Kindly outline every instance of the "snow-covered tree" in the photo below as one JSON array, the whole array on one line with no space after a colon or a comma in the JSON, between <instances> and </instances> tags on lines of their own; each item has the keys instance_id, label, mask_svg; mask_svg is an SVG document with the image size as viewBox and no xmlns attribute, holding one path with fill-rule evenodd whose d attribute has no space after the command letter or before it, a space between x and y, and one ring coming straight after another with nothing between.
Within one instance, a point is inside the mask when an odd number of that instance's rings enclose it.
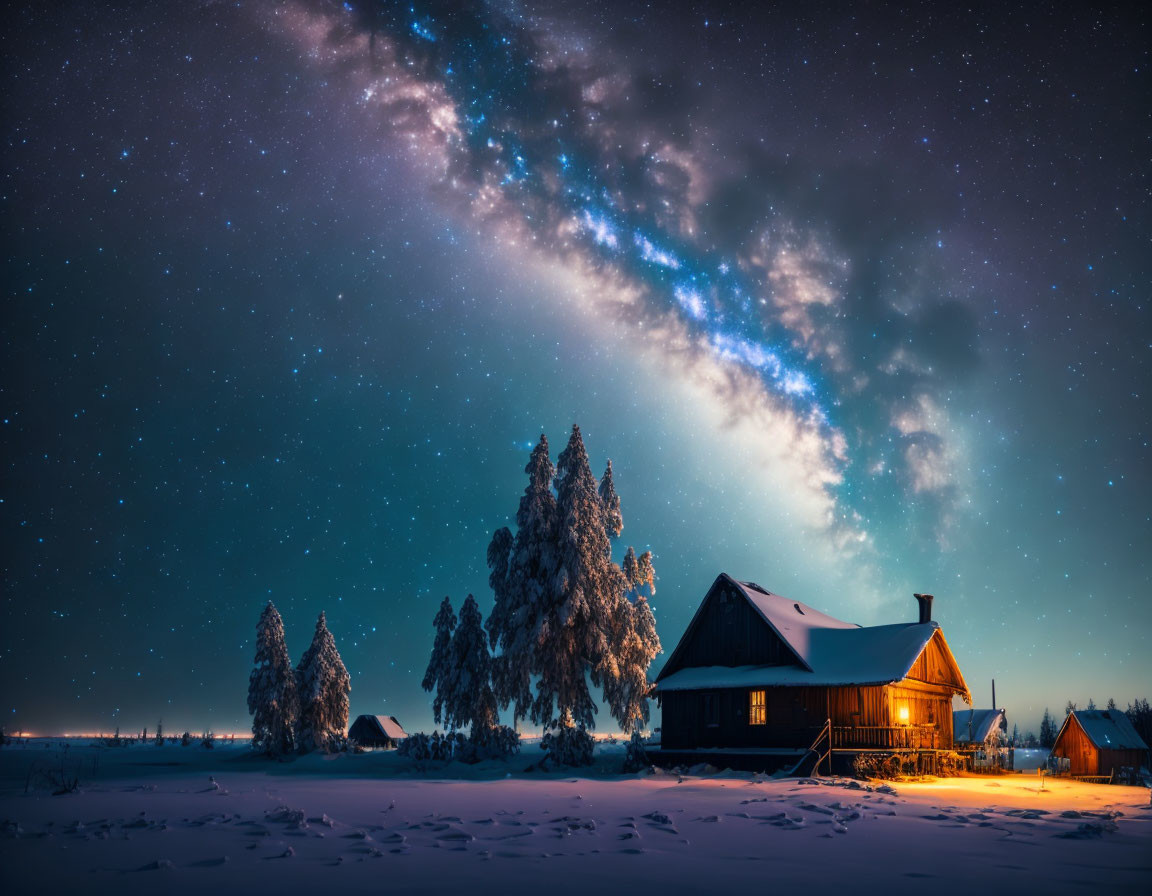
<instances>
[{"instance_id":1,"label":"snow-covered tree","mask_svg":"<svg viewBox=\"0 0 1152 896\"><path fill-rule=\"evenodd\" d=\"M1117 709L1117 705L1114 698L1109 698L1106 705L1106 709L1109 711Z\"/></svg>"},{"instance_id":2,"label":"snow-covered tree","mask_svg":"<svg viewBox=\"0 0 1152 896\"><path fill-rule=\"evenodd\" d=\"M294 731L299 709L294 673L286 645L282 618L270 600L262 613L258 624L255 663L250 676L248 699L248 708L253 717L253 748L269 755L278 755L291 752L294 745Z\"/></svg>"},{"instance_id":3,"label":"snow-covered tree","mask_svg":"<svg viewBox=\"0 0 1152 896\"><path fill-rule=\"evenodd\" d=\"M614 488L612 463L610 459L600 482L598 491L604 515L606 531L610 539L618 537L622 530L623 524L620 499Z\"/></svg>"},{"instance_id":4,"label":"snow-covered tree","mask_svg":"<svg viewBox=\"0 0 1152 896\"><path fill-rule=\"evenodd\" d=\"M440 723L450 693L452 678L452 638L457 622L449 597L445 595L434 621L436 633L430 660L422 682L423 689L430 692L436 691L433 706L435 722Z\"/></svg>"},{"instance_id":5,"label":"snow-covered tree","mask_svg":"<svg viewBox=\"0 0 1152 896\"><path fill-rule=\"evenodd\" d=\"M1086 706L1086 710L1093 711L1097 709L1097 707L1093 698L1090 697Z\"/></svg>"},{"instance_id":6,"label":"snow-covered tree","mask_svg":"<svg viewBox=\"0 0 1152 896\"><path fill-rule=\"evenodd\" d=\"M500 651L493 660L496 697L501 705L516 704L516 716L563 729L546 742L556 747L558 758L589 755L591 741L584 727L592 727L596 709L588 684L603 688L606 704L625 730L636 730L647 718L647 667L660 648L650 607L639 590L655 588L650 551L639 558L629 548L623 569L611 560L611 544L624 525L610 462L599 484L592 473L579 428L575 426L554 472L543 435L526 468L530 482L520 503L515 536L506 528L496 531L488 550L489 580L497 600L488 624L491 645Z\"/></svg>"},{"instance_id":7,"label":"snow-covered tree","mask_svg":"<svg viewBox=\"0 0 1152 896\"><path fill-rule=\"evenodd\" d=\"M512 704L516 718L525 718L532 714L531 675L537 674L543 648L541 634L548 607L554 602L553 575L555 559L556 500L551 490L555 471L550 458L547 437L542 434L525 468L530 481L520 500L516 516L517 531L514 537L506 527L496 531L488 549L489 581L495 595L495 604L487 624L491 646L499 651L493 662L493 685L498 700L503 707Z\"/></svg>"},{"instance_id":8,"label":"snow-covered tree","mask_svg":"<svg viewBox=\"0 0 1152 896\"><path fill-rule=\"evenodd\" d=\"M622 565L622 569L629 591L634 593L647 586L649 596L655 595L655 576L651 551L646 551L638 559L631 545L627 550Z\"/></svg>"},{"instance_id":9,"label":"snow-covered tree","mask_svg":"<svg viewBox=\"0 0 1152 896\"><path fill-rule=\"evenodd\" d=\"M555 481L557 512L556 545L556 567L553 578L554 599L548 609L541 632L541 660L533 713L537 719L552 719L555 708L562 726L577 724L593 727L596 708L589 691L588 679L598 688L617 673L613 637L618 599L626 587L621 570L611 561L608 531L603 507L578 425L574 426L567 446L558 458Z\"/></svg>"},{"instance_id":10,"label":"snow-covered tree","mask_svg":"<svg viewBox=\"0 0 1152 896\"><path fill-rule=\"evenodd\" d=\"M312 642L296 669L297 687L300 704L297 744L299 750L307 752L317 749L331 750L346 738L349 710L350 678L337 649L333 636L327 627L325 613L320 612Z\"/></svg>"},{"instance_id":11,"label":"snow-covered tree","mask_svg":"<svg viewBox=\"0 0 1152 896\"><path fill-rule=\"evenodd\" d=\"M491 663L490 651L481 613L474 597L470 593L462 604L458 623L452 636L450 651L450 663L447 678L447 692L443 708L444 724L451 729L469 727L473 736L479 738L498 723L496 699L490 683Z\"/></svg>"}]
</instances>

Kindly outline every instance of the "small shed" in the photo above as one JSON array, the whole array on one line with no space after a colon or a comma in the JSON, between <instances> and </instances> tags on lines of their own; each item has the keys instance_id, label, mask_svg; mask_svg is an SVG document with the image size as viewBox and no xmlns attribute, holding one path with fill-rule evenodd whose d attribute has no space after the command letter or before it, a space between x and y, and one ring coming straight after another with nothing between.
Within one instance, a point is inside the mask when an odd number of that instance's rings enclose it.
<instances>
[{"instance_id":1,"label":"small shed","mask_svg":"<svg viewBox=\"0 0 1152 896\"><path fill-rule=\"evenodd\" d=\"M1139 769L1148 764L1148 746L1136 731L1124 712L1119 710L1075 710L1067 716L1052 749L1052 756L1068 760L1069 771L1072 776L1097 777L1114 777L1123 767Z\"/></svg>"},{"instance_id":2,"label":"small shed","mask_svg":"<svg viewBox=\"0 0 1152 896\"><path fill-rule=\"evenodd\" d=\"M1012 767L1013 752L1007 747L1007 727L1005 711L1001 709L973 709L953 711L953 733L956 750L970 755L973 770L983 770Z\"/></svg>"},{"instance_id":3,"label":"small shed","mask_svg":"<svg viewBox=\"0 0 1152 896\"><path fill-rule=\"evenodd\" d=\"M361 746L372 747L395 748L400 740L405 740L408 736L396 718L392 716L376 715L359 715L349 730L348 737Z\"/></svg>"},{"instance_id":4,"label":"small shed","mask_svg":"<svg viewBox=\"0 0 1152 896\"><path fill-rule=\"evenodd\" d=\"M1004 709L974 709L953 711L953 727L955 743L960 747L978 747L993 741L997 747L1003 738L999 735L1006 730L1006 718Z\"/></svg>"}]
</instances>

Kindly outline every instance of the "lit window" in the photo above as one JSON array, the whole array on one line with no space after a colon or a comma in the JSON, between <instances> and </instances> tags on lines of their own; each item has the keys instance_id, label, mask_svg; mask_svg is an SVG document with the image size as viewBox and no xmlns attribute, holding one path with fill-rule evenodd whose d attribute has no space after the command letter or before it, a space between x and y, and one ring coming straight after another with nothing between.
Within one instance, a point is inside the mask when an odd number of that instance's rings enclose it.
<instances>
[{"instance_id":1,"label":"lit window","mask_svg":"<svg viewBox=\"0 0 1152 896\"><path fill-rule=\"evenodd\" d=\"M749 713L749 725L766 725L766 713L765 690L752 690L749 695L750 704Z\"/></svg>"}]
</instances>

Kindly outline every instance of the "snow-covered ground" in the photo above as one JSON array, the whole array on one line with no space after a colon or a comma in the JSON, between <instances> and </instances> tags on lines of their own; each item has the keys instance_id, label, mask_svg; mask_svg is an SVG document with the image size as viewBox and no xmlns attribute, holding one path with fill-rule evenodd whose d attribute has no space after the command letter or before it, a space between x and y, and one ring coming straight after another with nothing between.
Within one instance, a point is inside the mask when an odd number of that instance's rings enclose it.
<instances>
[{"instance_id":1,"label":"snow-covered ground","mask_svg":"<svg viewBox=\"0 0 1152 896\"><path fill-rule=\"evenodd\" d=\"M244 746L216 748L139 745L114 749L34 744L0 749L0 879L4 892L294 892L387 893L585 892L706 893L798 887L809 893L930 892L935 896L996 890L1032 893L1145 893L1152 870L1152 812L1148 789L1084 784L1026 774L955 779L871 789L850 781L774 780L743 773L620 776L623 746L600 745L597 766L582 774L524 771L540 755L533 745L510 763L418 768L392 753L309 757L283 764L251 757ZM46 788L61 769L80 774L78 791L54 797Z\"/></svg>"}]
</instances>

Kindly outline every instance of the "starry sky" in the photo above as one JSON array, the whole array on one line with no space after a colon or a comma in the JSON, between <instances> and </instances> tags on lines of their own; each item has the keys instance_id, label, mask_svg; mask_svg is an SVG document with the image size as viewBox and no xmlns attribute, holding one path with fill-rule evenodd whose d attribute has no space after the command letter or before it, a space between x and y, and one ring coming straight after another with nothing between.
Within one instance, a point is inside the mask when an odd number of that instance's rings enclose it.
<instances>
[{"instance_id":1,"label":"starry sky","mask_svg":"<svg viewBox=\"0 0 1152 896\"><path fill-rule=\"evenodd\" d=\"M353 678L352 711L395 714L409 730L431 729L430 697L419 689L439 599L473 594L490 610L485 552L492 530L512 522L531 445L545 431L556 453L579 422L597 475L611 457L626 524L618 546L654 551L657 625L668 652L721 570L863 625L915 620L914 590L932 592L944 631L980 706L996 695L1022 729L1037 727L1044 706L1149 696L1152 545L1149 25L1131 4L1071 8L781 4L475 3L279 2L30 5L10 13L4 33L2 413L0 691L5 727L44 733L150 727L243 732L256 618L269 598L283 612L291 655L302 654L322 608Z\"/></svg>"}]
</instances>

